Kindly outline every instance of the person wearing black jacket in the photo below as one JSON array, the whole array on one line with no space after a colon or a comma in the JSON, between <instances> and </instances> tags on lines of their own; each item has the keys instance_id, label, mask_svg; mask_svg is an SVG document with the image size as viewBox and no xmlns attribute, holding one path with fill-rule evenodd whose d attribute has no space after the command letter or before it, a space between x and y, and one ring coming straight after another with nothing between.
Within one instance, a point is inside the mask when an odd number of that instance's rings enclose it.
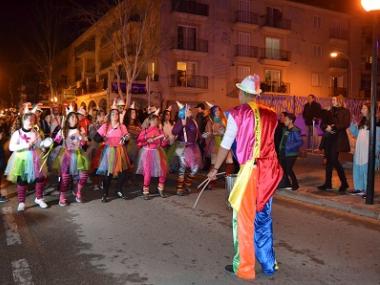
<instances>
[{"instance_id":1,"label":"person wearing black jacket","mask_svg":"<svg viewBox=\"0 0 380 285\"><path fill-rule=\"evenodd\" d=\"M199 133L202 134L205 132L206 126L210 119L209 115L206 111L205 105L204 103L200 103L195 107L198 111L195 120L197 123L199 129ZM209 156L205 156L206 141L205 140L201 135L198 140L198 144L201 151L201 154L204 160L203 162L204 170L208 171L211 165L211 157Z\"/></svg>"},{"instance_id":2,"label":"person wearing black jacket","mask_svg":"<svg viewBox=\"0 0 380 285\"><path fill-rule=\"evenodd\" d=\"M321 146L325 151L327 161L326 166L326 170L325 183L317 188L321 190L327 190L332 188L332 170L336 168L341 184L339 191L340 194L344 194L349 187L344 170L339 160L339 153L350 151L350 146L346 130L350 125L351 121L351 113L344 106L344 99L342 95L332 97L332 107L327 117L328 117L327 124L322 126L325 132L324 138Z\"/></svg>"},{"instance_id":3,"label":"person wearing black jacket","mask_svg":"<svg viewBox=\"0 0 380 285\"><path fill-rule=\"evenodd\" d=\"M315 95L311 94L307 97L307 102L304 107L303 114L304 121L307 128L307 147L308 149L312 149L314 147L314 143L312 143L314 139L313 135L315 130L314 131L315 124L320 117L321 113L321 106L317 101L316 103L316 99Z\"/></svg>"}]
</instances>

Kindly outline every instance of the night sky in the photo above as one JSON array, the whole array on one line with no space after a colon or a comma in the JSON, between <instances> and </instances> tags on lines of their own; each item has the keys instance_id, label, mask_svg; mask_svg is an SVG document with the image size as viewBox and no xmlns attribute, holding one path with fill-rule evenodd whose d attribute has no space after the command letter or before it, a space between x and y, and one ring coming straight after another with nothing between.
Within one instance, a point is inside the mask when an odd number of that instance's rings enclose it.
<instances>
[{"instance_id":1,"label":"night sky","mask_svg":"<svg viewBox=\"0 0 380 285\"><path fill-rule=\"evenodd\" d=\"M42 0L23 0L11 1L1 1L0 18L0 97L4 95L4 90L6 90L6 85L7 77L14 76L13 70L15 65L29 60L24 49L31 46L33 34L33 26L38 8ZM61 48L65 47L74 39L83 32L85 28L83 23L78 23L78 19L75 19L75 9L72 3L75 2L83 6L90 5L94 5L96 0L49 0L63 6L63 14L69 18L67 25L62 31L60 39L60 44ZM355 6L359 0L295 0L293 1L316 5L331 9L347 11L351 9L347 3L351 3L351 6Z\"/></svg>"}]
</instances>

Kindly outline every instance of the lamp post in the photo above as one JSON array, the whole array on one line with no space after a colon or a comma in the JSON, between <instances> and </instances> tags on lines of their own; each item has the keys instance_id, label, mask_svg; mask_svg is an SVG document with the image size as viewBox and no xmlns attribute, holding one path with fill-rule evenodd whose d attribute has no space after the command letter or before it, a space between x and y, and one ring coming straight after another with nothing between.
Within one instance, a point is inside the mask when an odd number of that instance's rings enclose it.
<instances>
[{"instance_id":1,"label":"lamp post","mask_svg":"<svg viewBox=\"0 0 380 285\"><path fill-rule=\"evenodd\" d=\"M348 94L350 94L352 98L353 94L353 86L352 82L353 80L353 67L351 59L344 53L339 51L334 51L330 53L330 57L333 58L337 58L340 56L342 56L348 61L349 65L349 90Z\"/></svg>"},{"instance_id":2,"label":"lamp post","mask_svg":"<svg viewBox=\"0 0 380 285\"><path fill-rule=\"evenodd\" d=\"M367 190L366 204L373 204L374 202L375 171L376 131L376 122L377 100L378 59L379 41L379 36L377 27L379 23L378 17L378 13L380 10L380 0L361 0L361 4L364 9L372 14L374 18L373 23L373 47L372 56L371 79L371 108L370 112L371 116L370 123L369 150L369 152Z\"/></svg>"}]
</instances>

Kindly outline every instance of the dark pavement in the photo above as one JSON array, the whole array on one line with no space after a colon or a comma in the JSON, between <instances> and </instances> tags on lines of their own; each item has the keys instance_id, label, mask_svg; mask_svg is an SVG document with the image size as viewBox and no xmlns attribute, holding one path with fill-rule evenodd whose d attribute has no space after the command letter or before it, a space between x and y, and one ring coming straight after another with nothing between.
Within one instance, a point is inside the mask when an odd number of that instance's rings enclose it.
<instances>
[{"instance_id":1,"label":"dark pavement","mask_svg":"<svg viewBox=\"0 0 380 285\"><path fill-rule=\"evenodd\" d=\"M164 285L201 284L290 284L349 284L372 285L380 284L380 224L305 206L301 204L275 199L273 212L276 250L280 271L272 278L263 277L257 265L257 280L251 283L237 280L224 272L224 266L232 261L231 211L227 210L224 201L225 194L221 182L218 189L205 192L196 210L191 208L196 198L196 193L183 197L172 196L166 199L156 197L148 202L139 197L128 200L117 199L102 205L98 199L99 193L87 188L83 205L74 203L63 209L57 205L58 196L47 196L51 208L44 210L32 206L22 214L15 213L16 199L1 205L3 227L0 225L0 284L160 284ZM170 181L169 192L174 192L174 181ZM26 206L33 205L31 195ZM129 190L138 190L139 186L131 186Z\"/></svg>"}]
</instances>

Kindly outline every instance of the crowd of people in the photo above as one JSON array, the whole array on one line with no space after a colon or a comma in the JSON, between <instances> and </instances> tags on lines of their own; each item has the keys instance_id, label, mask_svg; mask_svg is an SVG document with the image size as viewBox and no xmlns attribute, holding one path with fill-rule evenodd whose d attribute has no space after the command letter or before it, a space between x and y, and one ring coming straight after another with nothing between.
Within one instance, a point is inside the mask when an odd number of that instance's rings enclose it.
<instances>
[{"instance_id":1,"label":"crowd of people","mask_svg":"<svg viewBox=\"0 0 380 285\"><path fill-rule=\"evenodd\" d=\"M202 102L197 108L206 111L193 118L191 106L177 102L178 111L173 122L174 116L171 105L161 113L155 106L139 110L134 102L127 109L124 99L115 99L109 110L92 109L87 111L84 107L73 104L64 107L61 113L58 106L48 107L37 104L25 103L17 114L13 109L2 113L0 132L1 144L0 151L0 164L2 172L8 180L17 185L18 201L18 211L25 211L25 198L28 187L33 184L36 196L34 202L42 208L48 207L43 198L44 188L49 177L56 176L59 183L59 206L69 206L69 191L72 186L75 202L81 203L83 198L83 189L89 181L95 189L101 190L101 202L109 202L109 190L113 179L117 179L116 195L123 199L127 199L126 181L134 178L136 173L143 176L142 194L145 200L150 200L151 177L158 177L157 194L166 199L165 184L168 172L177 172L177 195L182 196L191 191L193 179L203 167L209 168L213 162L226 126L226 120L220 107L207 103L208 110ZM230 154L227 166L227 173L233 172L233 160ZM7 198L0 196L1 202L5 202ZM8 161L6 153L11 152Z\"/></svg>"},{"instance_id":2,"label":"crowd of people","mask_svg":"<svg viewBox=\"0 0 380 285\"><path fill-rule=\"evenodd\" d=\"M134 102L127 108L124 99L115 99L109 110L93 108L87 110L82 106L78 108L74 103L63 107L63 113L57 105L48 107L37 104L33 107L30 102L24 104L17 114L15 109L7 109L0 118L0 170L6 175L8 180L16 184L19 202L18 211L25 210L25 194L30 184L34 185L36 198L34 202L42 208L48 207L43 198L43 192L49 174L58 176L60 194L59 206L69 205L68 198L69 188L74 184L75 202L82 203L83 189L89 181L95 190L101 190L101 202L108 202L109 191L112 180L117 178L116 195L121 198L126 199L128 195L125 185L128 179L133 180L138 173L144 177L141 191L145 200L150 200L151 177L158 177L157 194L166 199L165 184L169 172L177 172L177 194L181 196L190 191L194 178L200 170L207 171L214 168L218 151L226 130L227 118L221 107L207 102L199 104L193 108L198 112L194 117L191 106L177 102L177 113L173 115L173 105L161 112L155 107L139 109ZM331 108L323 110L313 94L309 96L302 115L306 126L306 149L312 149L318 144L324 154L326 162L325 182L317 188L324 191L332 188L332 173L335 168L341 182L339 193L345 193L349 187L343 167L339 159L341 153L350 151L347 129L356 139L353 166L354 189L351 193L365 197L368 162L369 122L369 104L363 104L360 121L356 122L352 121L350 113L344 106L344 98L340 96L333 96ZM301 148L304 144L300 129L296 125L296 115L288 112L282 112L279 116L278 124L274 136L276 152L284 174L278 188L296 190L300 188L297 177L293 169ZM239 165L231 150L227 155L224 164L226 175L238 172ZM321 142L315 139L317 125L323 130ZM6 202L6 198L0 195L0 202ZM207 188L212 189L216 182L212 182ZM11 154L8 160L6 154L9 148Z\"/></svg>"},{"instance_id":3,"label":"crowd of people","mask_svg":"<svg viewBox=\"0 0 380 285\"><path fill-rule=\"evenodd\" d=\"M368 153L369 145L370 113L370 106L367 102L362 104L360 118L353 118L350 111L345 106L345 102L344 97L340 95L332 97L330 107L323 109L317 101L315 96L311 94L308 97L302 115L306 129L306 149L313 150L318 147L323 152L325 164L325 182L318 189L324 191L333 189L332 180L333 169L335 169L341 183L337 193L345 194L349 188L344 168L340 159L343 153L347 153L351 152L349 136L355 138L355 146L353 160L353 190L349 193L366 198L368 163L369 157ZM275 138L276 149L282 166L285 173L284 177L280 184L279 188L288 188L293 190L297 190L299 186L293 168L296 159L299 154L299 150L303 143L300 129L294 125L295 119L295 115L284 112L280 114L279 124L276 131ZM380 166L380 119L377 123L376 152L376 169L379 170ZM318 139L318 132L317 127L322 133L321 140Z\"/></svg>"}]
</instances>

